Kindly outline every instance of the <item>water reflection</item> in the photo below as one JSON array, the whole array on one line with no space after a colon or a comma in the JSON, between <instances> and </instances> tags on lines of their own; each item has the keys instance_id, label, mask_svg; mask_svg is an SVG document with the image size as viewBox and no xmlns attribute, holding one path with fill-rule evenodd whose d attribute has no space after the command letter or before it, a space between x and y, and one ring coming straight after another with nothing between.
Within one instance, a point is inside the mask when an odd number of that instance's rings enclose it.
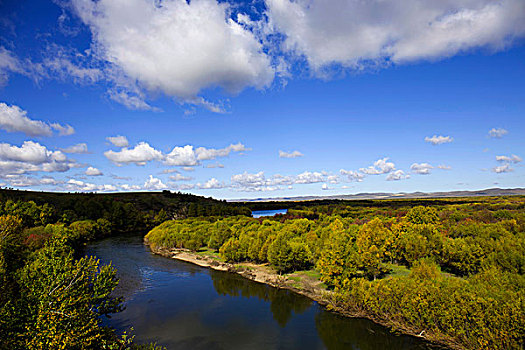
<instances>
[{"instance_id":1,"label":"water reflection","mask_svg":"<svg viewBox=\"0 0 525 350\"><path fill-rule=\"evenodd\" d=\"M241 296L247 298L254 297L270 303L270 309L274 319L281 327L285 327L294 314L301 314L311 308L313 302L309 299L303 296L295 294L287 290L281 290L259 283L248 280L238 275L216 271L212 271L210 275L212 279L214 287L218 294L223 295L228 295L236 297Z\"/></svg>"}]
</instances>

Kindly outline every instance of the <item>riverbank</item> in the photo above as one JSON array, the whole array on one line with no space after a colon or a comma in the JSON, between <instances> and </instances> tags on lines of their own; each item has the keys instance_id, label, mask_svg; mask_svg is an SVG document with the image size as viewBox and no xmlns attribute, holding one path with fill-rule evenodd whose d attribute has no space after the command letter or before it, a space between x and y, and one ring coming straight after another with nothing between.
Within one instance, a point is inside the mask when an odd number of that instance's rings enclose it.
<instances>
[{"instance_id":1,"label":"riverbank","mask_svg":"<svg viewBox=\"0 0 525 350\"><path fill-rule=\"evenodd\" d=\"M267 264L241 263L227 263L206 255L202 255L186 249L171 248L173 249L159 248L154 249L145 239L145 242L153 253L169 258L194 264L203 267L225 272L236 273L247 279L273 287L288 290L307 297L331 311L346 317L359 318L365 318L403 334L425 339L437 347L442 347L450 349L465 349L465 347L441 333L430 330L420 330L389 319L378 319L359 309L350 310L339 307L335 301L335 293L326 289L323 283L304 272L297 272L293 274L285 275L278 274Z\"/></svg>"}]
</instances>

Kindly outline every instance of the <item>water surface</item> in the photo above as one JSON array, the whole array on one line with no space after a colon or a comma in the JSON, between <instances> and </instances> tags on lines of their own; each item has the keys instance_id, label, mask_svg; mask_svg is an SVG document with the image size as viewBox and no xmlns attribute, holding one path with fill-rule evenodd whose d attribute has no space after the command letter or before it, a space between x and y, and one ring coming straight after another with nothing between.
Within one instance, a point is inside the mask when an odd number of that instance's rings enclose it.
<instances>
[{"instance_id":1,"label":"water surface","mask_svg":"<svg viewBox=\"0 0 525 350\"><path fill-rule=\"evenodd\" d=\"M148 248L143 245L141 236L128 237L114 237L93 243L88 248L87 253L98 257L104 263L111 262L118 270L120 282L116 292L126 297L126 309L105 322L120 331L134 327L136 338L139 342L156 342L170 349L302 349L430 349L428 345L419 339L406 336L395 336L386 329L367 320L344 318L324 310L316 303L307 298L285 290L280 290L245 279L235 274L216 271L151 254Z\"/></svg>"},{"instance_id":2,"label":"water surface","mask_svg":"<svg viewBox=\"0 0 525 350\"><path fill-rule=\"evenodd\" d=\"M257 218L262 217L273 216L277 214L285 214L287 213L287 209L277 209L275 210L266 210L252 211L252 217Z\"/></svg>"}]
</instances>

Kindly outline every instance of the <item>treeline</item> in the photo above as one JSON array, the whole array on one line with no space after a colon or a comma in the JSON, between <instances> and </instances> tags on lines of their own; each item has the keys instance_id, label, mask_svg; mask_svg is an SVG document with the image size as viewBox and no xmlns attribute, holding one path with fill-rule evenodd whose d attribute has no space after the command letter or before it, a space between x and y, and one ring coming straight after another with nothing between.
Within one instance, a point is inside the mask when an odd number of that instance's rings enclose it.
<instances>
[{"instance_id":1,"label":"treeline","mask_svg":"<svg viewBox=\"0 0 525 350\"><path fill-rule=\"evenodd\" d=\"M168 221L150 231L146 238L153 247L180 247L197 250L204 247L218 251L223 259L234 262L247 261L272 264L278 272L290 272L295 270L314 268L320 272L322 281L335 291L332 307L355 314L361 314L417 334L426 334L432 339L446 340L471 349L494 348L522 348L524 344L525 315L523 306L525 294L525 199L521 197L489 198L466 201L434 200L431 206L409 206L406 201L392 201L392 207L385 206L386 200L376 207L335 204L297 208L288 212L292 218L285 216L263 219L254 219L243 217L217 218L198 218ZM318 219L296 218L302 216L318 216Z\"/></svg>"},{"instance_id":2,"label":"treeline","mask_svg":"<svg viewBox=\"0 0 525 350\"><path fill-rule=\"evenodd\" d=\"M112 223L111 232L147 231L165 220L195 216L217 215L221 216L242 215L251 216L251 211L242 205L178 192L174 193L169 191L155 192L113 193L106 194L94 193L54 193L0 189L0 214L12 214L21 217L25 226L36 226L59 221L67 224L80 220L95 220L103 218ZM43 216L39 217L43 210Z\"/></svg>"}]
</instances>

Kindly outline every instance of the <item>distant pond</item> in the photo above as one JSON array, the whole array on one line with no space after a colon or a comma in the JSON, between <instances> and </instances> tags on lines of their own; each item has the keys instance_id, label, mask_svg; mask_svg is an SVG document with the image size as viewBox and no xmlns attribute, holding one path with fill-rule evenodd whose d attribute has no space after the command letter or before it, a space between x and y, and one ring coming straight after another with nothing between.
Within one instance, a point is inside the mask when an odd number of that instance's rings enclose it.
<instances>
[{"instance_id":1,"label":"distant pond","mask_svg":"<svg viewBox=\"0 0 525 350\"><path fill-rule=\"evenodd\" d=\"M252 216L255 218L271 216L273 216L277 214L286 214L288 210L289 209L278 209L276 210L266 210L252 211Z\"/></svg>"},{"instance_id":2,"label":"distant pond","mask_svg":"<svg viewBox=\"0 0 525 350\"><path fill-rule=\"evenodd\" d=\"M281 290L245 279L235 274L211 270L187 263L153 255L142 242L140 235L130 237L113 237L90 244L87 249L87 255L95 255L104 263L111 262L118 271L120 282L116 292L126 298L124 311L104 320L105 324L122 331L134 327L136 338L139 342L155 342L170 349L212 350L229 349L271 350L276 349L364 349L430 349L429 344L415 337L393 335L387 329L367 320L341 317L326 311L316 303L307 298L285 290Z\"/></svg>"}]
</instances>

